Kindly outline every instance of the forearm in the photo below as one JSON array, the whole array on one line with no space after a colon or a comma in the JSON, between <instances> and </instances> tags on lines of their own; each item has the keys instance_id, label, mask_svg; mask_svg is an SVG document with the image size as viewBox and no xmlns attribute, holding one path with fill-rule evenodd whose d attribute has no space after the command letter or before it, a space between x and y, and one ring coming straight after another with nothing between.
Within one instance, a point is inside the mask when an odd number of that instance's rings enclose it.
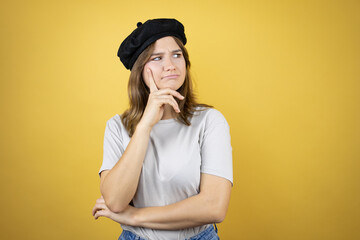
<instances>
[{"instance_id":1,"label":"forearm","mask_svg":"<svg viewBox=\"0 0 360 240\"><path fill-rule=\"evenodd\" d=\"M140 126L138 126L135 131L124 153L116 164L107 174L101 182L100 186L100 190L110 210L114 212L120 212L130 203L136 191L142 167L149 141L149 138L151 129Z\"/></svg>"},{"instance_id":2,"label":"forearm","mask_svg":"<svg viewBox=\"0 0 360 240\"><path fill-rule=\"evenodd\" d=\"M137 208L134 214L134 225L147 228L171 230L187 228L213 223L217 223L223 221L227 210L227 203L225 208L223 202L217 202L204 195L199 194L194 196L170 205L159 207Z\"/></svg>"},{"instance_id":3,"label":"forearm","mask_svg":"<svg viewBox=\"0 0 360 240\"><path fill-rule=\"evenodd\" d=\"M94 207L93 214L97 219L100 216L108 217L117 222L126 225L142 227L153 229L173 230L193 227L206 224L222 222L226 214L230 200L230 195L232 186L231 182L223 178L208 174L201 174L200 193L196 195L166 206L157 207L137 208L127 205L122 212L116 213L109 211L107 206L103 203L103 199Z\"/></svg>"}]
</instances>

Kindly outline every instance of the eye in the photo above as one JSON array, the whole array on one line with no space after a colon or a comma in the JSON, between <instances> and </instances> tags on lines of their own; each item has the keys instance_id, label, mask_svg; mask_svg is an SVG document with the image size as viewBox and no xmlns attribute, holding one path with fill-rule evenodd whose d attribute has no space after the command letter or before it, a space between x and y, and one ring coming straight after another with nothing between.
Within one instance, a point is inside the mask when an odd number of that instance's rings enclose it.
<instances>
[{"instance_id":1,"label":"eye","mask_svg":"<svg viewBox=\"0 0 360 240\"><path fill-rule=\"evenodd\" d=\"M173 55L175 58L180 58L182 54L181 53L177 53Z\"/></svg>"},{"instance_id":2,"label":"eye","mask_svg":"<svg viewBox=\"0 0 360 240\"><path fill-rule=\"evenodd\" d=\"M161 57L155 57L150 60L157 61L161 60Z\"/></svg>"}]
</instances>

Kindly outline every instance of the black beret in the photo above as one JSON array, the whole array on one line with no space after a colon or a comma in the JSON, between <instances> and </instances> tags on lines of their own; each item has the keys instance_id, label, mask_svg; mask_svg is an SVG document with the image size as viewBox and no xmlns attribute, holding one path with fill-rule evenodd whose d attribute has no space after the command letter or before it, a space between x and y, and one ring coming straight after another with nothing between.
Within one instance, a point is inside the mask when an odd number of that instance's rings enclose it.
<instances>
[{"instance_id":1,"label":"black beret","mask_svg":"<svg viewBox=\"0 0 360 240\"><path fill-rule=\"evenodd\" d=\"M148 20L142 24L141 22L137 23L137 27L121 44L118 51L117 55L126 68L131 70L139 55L151 44L157 40L163 37L170 36L174 36L180 39L185 46L186 42L186 37L184 31L184 26L180 22L175 19L168 19L162 18L160 19L156 19Z\"/></svg>"}]
</instances>

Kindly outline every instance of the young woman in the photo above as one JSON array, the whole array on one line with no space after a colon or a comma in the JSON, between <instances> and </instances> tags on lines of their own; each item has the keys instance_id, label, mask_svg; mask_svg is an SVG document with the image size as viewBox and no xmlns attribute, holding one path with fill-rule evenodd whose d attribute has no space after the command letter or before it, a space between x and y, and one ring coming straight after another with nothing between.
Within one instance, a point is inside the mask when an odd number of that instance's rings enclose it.
<instances>
[{"instance_id":1,"label":"young woman","mask_svg":"<svg viewBox=\"0 0 360 240\"><path fill-rule=\"evenodd\" d=\"M212 224L222 222L227 212L233 180L232 173L232 150L228 123L222 114L210 106L196 103L190 76L190 63L187 51L184 46L186 42L183 24L174 19L152 19L143 24L138 23L137 27L120 45L118 55L126 68L131 70L128 88L130 107L121 115L117 114L107 121L105 132L103 163L99 172L101 197L97 200L93 210L93 217L107 217L121 224L123 231L119 240L134 239L164 240L179 239L219 239L217 233Z\"/></svg>"}]
</instances>

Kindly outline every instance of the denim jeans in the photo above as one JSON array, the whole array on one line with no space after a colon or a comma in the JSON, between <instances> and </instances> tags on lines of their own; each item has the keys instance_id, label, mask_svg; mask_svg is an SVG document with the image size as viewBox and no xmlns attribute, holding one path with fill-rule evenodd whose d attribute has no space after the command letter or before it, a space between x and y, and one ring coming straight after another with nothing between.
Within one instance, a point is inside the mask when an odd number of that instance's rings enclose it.
<instances>
[{"instance_id":1,"label":"denim jeans","mask_svg":"<svg viewBox=\"0 0 360 240\"><path fill-rule=\"evenodd\" d=\"M217 227L215 223L215 228L212 226L211 226L194 236L188 239L184 239L187 240L218 240L220 239L217 234L218 230L217 231ZM124 229L118 240L148 240L143 238L142 238L131 232Z\"/></svg>"}]
</instances>

